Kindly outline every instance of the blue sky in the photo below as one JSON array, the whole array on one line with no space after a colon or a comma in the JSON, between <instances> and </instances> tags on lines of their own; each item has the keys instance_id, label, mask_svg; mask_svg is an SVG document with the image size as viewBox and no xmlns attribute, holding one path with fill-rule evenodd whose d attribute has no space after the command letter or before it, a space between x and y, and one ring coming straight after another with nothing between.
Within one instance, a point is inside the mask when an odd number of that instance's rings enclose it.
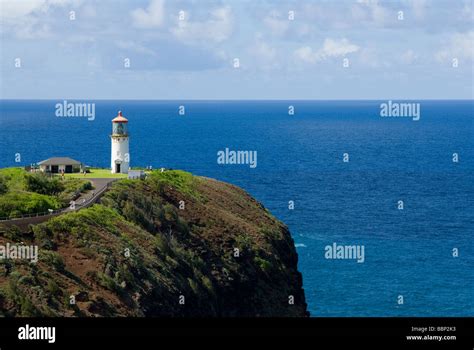
<instances>
[{"instance_id":1,"label":"blue sky","mask_svg":"<svg viewBox=\"0 0 474 350\"><path fill-rule=\"evenodd\" d=\"M0 0L1 64L0 98L105 99L466 99L473 98L474 40L474 1L428 0L379 1L375 0L332 1L236 0L217 1L191 0L94 1L90 0ZM234 68L236 57L240 65Z\"/></svg>"}]
</instances>

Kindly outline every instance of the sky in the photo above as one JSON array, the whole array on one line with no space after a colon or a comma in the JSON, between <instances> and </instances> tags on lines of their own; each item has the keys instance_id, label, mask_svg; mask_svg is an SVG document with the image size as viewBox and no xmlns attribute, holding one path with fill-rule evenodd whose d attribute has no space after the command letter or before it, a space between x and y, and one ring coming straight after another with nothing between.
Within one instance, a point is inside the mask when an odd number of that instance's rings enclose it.
<instances>
[{"instance_id":1,"label":"sky","mask_svg":"<svg viewBox=\"0 0 474 350\"><path fill-rule=\"evenodd\" d=\"M403 0L397 1L353 0L314 1L306 0L225 0L220 1L196 0L0 0L0 99L145 99L149 100L232 99L473 99L474 76L474 2L470 0Z\"/></svg>"}]
</instances>

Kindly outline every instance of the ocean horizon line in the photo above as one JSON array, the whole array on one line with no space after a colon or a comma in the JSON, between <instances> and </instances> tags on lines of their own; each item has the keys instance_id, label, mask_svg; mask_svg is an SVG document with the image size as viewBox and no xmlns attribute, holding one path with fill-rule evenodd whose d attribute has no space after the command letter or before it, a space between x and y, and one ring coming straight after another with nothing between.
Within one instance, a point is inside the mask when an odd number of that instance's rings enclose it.
<instances>
[{"instance_id":1,"label":"ocean horizon line","mask_svg":"<svg viewBox=\"0 0 474 350\"><path fill-rule=\"evenodd\" d=\"M255 102L283 102L287 101L310 102L361 102L384 101L390 101L388 100L397 101L401 100L404 101L474 101L474 97L470 99L420 99L412 98L408 99L402 98L389 98L385 99L381 98L375 99L186 99L121 99L89 98L38 98L40 99L32 98L0 98L0 102L5 101L23 101L27 102L44 101L56 101L60 100L81 101L85 100L94 101L121 101L144 102L180 102L184 101L199 102L248 102L246 101Z\"/></svg>"}]
</instances>

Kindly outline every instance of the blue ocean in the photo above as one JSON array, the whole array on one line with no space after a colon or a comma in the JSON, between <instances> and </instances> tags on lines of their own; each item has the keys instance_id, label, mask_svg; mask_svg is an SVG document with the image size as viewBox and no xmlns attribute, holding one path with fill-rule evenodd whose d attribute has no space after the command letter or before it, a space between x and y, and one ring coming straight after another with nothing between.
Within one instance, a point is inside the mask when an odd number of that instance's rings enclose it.
<instances>
[{"instance_id":1,"label":"blue ocean","mask_svg":"<svg viewBox=\"0 0 474 350\"><path fill-rule=\"evenodd\" d=\"M474 158L473 138L474 101L419 101L421 110L419 121L408 118L381 118L380 104L388 101L95 101L95 119L55 116L55 105L63 101L2 101L0 108L0 167L23 166L55 156L67 156L94 167L110 167L110 123L120 109L129 120L131 166L181 169L234 184L243 188L265 205L275 216L287 224L295 240L309 311L313 317L326 316L474 316ZM257 151L257 166L217 164L217 152L225 149ZM365 259L359 263L353 259L326 259L325 247L332 244L364 246ZM185 107L185 115L178 114L180 104ZM294 116L288 113L289 105L294 106ZM289 209L289 201L294 202L294 209ZM397 206L403 200L403 211ZM454 152L459 162L452 161Z\"/></svg>"}]
</instances>

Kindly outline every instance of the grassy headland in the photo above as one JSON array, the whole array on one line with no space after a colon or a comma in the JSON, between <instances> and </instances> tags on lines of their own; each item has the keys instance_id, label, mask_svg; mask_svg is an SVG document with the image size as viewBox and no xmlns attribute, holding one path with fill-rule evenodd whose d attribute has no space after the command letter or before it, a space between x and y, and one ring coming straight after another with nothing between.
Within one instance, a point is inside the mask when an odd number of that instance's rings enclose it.
<instances>
[{"instance_id":1,"label":"grassy headland","mask_svg":"<svg viewBox=\"0 0 474 350\"><path fill-rule=\"evenodd\" d=\"M34 264L16 260L0 260L0 307L0 316L139 316L206 317L306 316L306 306L301 276L297 269L297 256L293 241L286 226L273 217L262 205L241 189L232 185L180 171L154 171L144 180L121 180L114 183L97 204L91 207L58 216L40 224L31 226L29 232L10 230L0 237L0 244L19 242L39 246L39 262ZM70 303L72 296L76 303Z\"/></svg>"}]
</instances>

